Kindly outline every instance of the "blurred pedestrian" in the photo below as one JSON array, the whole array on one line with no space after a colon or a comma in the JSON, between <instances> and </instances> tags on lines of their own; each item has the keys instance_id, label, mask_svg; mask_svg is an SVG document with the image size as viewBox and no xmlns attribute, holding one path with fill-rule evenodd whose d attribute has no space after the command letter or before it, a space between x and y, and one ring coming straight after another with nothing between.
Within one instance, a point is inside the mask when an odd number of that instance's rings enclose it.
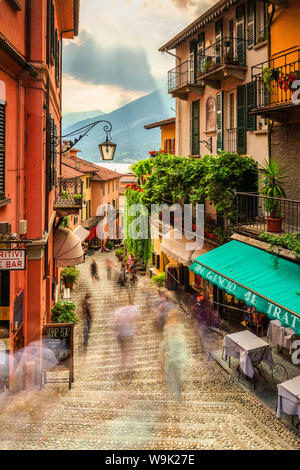
<instances>
[{"instance_id":1,"label":"blurred pedestrian","mask_svg":"<svg viewBox=\"0 0 300 470\"><path fill-rule=\"evenodd\" d=\"M92 258L92 263L91 261L90 269L92 281L94 284L98 279L99 281L98 268L95 258Z\"/></svg>"},{"instance_id":2,"label":"blurred pedestrian","mask_svg":"<svg viewBox=\"0 0 300 470\"><path fill-rule=\"evenodd\" d=\"M117 336L117 340L119 344L121 351L121 372L125 373L128 375L132 372L133 358L133 348L137 325L137 321L141 314L139 310L133 303L133 298L129 294L129 304L126 306L120 308L115 311L115 327Z\"/></svg>"},{"instance_id":3,"label":"blurred pedestrian","mask_svg":"<svg viewBox=\"0 0 300 470\"><path fill-rule=\"evenodd\" d=\"M162 344L163 360L169 398L175 393L176 398L181 402L181 396L182 384L189 365L189 357L185 339L183 326L179 321L176 309L168 314L167 320L164 327Z\"/></svg>"},{"instance_id":4,"label":"blurred pedestrian","mask_svg":"<svg viewBox=\"0 0 300 470\"><path fill-rule=\"evenodd\" d=\"M193 307L193 314L195 318L195 327L196 333L199 339L200 345L204 353L206 348L204 338L205 338L205 334L207 330L207 301L206 296L204 291L197 296L196 301Z\"/></svg>"},{"instance_id":5,"label":"blurred pedestrian","mask_svg":"<svg viewBox=\"0 0 300 470\"><path fill-rule=\"evenodd\" d=\"M118 269L117 267L110 258L106 258L105 263L105 265L107 277L108 280L111 280L111 276L112 270L114 267Z\"/></svg>"},{"instance_id":6,"label":"blurred pedestrian","mask_svg":"<svg viewBox=\"0 0 300 470\"><path fill-rule=\"evenodd\" d=\"M169 312L170 312L175 309L176 309L176 305L175 302L174 302L166 289L161 289L159 292L159 300L156 306L158 314L156 320L156 324L158 328L158 329L162 331Z\"/></svg>"},{"instance_id":7,"label":"blurred pedestrian","mask_svg":"<svg viewBox=\"0 0 300 470\"><path fill-rule=\"evenodd\" d=\"M123 262L122 262L120 271L119 272L117 284L121 287L126 287L126 280L127 282L126 275L126 264Z\"/></svg>"},{"instance_id":8,"label":"blurred pedestrian","mask_svg":"<svg viewBox=\"0 0 300 470\"><path fill-rule=\"evenodd\" d=\"M126 263L127 267L127 271L130 273L134 264L135 264L135 259L133 254L131 253L130 253L127 258L127 262Z\"/></svg>"},{"instance_id":9,"label":"blurred pedestrian","mask_svg":"<svg viewBox=\"0 0 300 470\"><path fill-rule=\"evenodd\" d=\"M84 324L84 336L83 347L86 352L88 344L88 343L90 331L92 324L93 319L92 318L91 310L89 302L90 297L90 293L87 293L84 298L82 304L82 309Z\"/></svg>"}]
</instances>

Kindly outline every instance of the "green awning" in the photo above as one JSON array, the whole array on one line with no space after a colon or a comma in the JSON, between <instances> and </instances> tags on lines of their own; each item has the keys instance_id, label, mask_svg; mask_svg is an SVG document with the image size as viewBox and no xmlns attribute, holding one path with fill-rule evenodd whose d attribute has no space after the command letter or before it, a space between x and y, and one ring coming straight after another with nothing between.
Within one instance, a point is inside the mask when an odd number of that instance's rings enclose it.
<instances>
[{"instance_id":1,"label":"green awning","mask_svg":"<svg viewBox=\"0 0 300 470\"><path fill-rule=\"evenodd\" d=\"M237 241L232 241L196 258L190 268L194 272L238 299L243 301L249 306L254 306L258 312L264 313L271 319L278 319L285 326L293 328L296 333L300 335L300 265L280 258L275 262L276 256L262 250Z\"/></svg>"}]
</instances>

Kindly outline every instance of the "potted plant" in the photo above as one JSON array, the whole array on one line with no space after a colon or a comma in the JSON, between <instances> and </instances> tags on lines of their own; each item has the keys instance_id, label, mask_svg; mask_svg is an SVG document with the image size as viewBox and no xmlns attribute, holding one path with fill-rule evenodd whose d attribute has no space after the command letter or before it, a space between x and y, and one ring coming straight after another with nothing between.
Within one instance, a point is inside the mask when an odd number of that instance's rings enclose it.
<instances>
[{"instance_id":1,"label":"potted plant","mask_svg":"<svg viewBox=\"0 0 300 470\"><path fill-rule=\"evenodd\" d=\"M75 314L76 307L75 303L68 301L58 301L51 310L52 314L51 319L52 322L57 323L72 323L74 324L78 323L79 319L76 313Z\"/></svg>"},{"instance_id":2,"label":"potted plant","mask_svg":"<svg viewBox=\"0 0 300 470\"><path fill-rule=\"evenodd\" d=\"M69 195L67 191L66 190L62 190L61 193L61 198L64 199L68 199L69 197Z\"/></svg>"},{"instance_id":3,"label":"potted plant","mask_svg":"<svg viewBox=\"0 0 300 470\"><path fill-rule=\"evenodd\" d=\"M271 82L274 77L273 76L273 71L271 68L267 67L265 67L262 72L263 80L267 90L269 91L267 92L271 92Z\"/></svg>"},{"instance_id":4,"label":"potted plant","mask_svg":"<svg viewBox=\"0 0 300 470\"><path fill-rule=\"evenodd\" d=\"M75 194L72 196L75 201L81 200L83 199L83 195L81 194Z\"/></svg>"},{"instance_id":5,"label":"potted plant","mask_svg":"<svg viewBox=\"0 0 300 470\"><path fill-rule=\"evenodd\" d=\"M261 179L262 189L261 194L268 197L265 200L265 209L269 215L265 217L267 224L267 231L277 233L281 232L282 224L282 220L280 199L285 197L285 192L283 186L285 179L288 177L287 168L277 161L271 159L269 163L266 159L262 168L264 175Z\"/></svg>"},{"instance_id":6,"label":"potted plant","mask_svg":"<svg viewBox=\"0 0 300 470\"><path fill-rule=\"evenodd\" d=\"M61 275L62 280L66 288L74 289L73 288L73 286L77 281L80 274L80 271L74 266L70 267L66 267L62 270Z\"/></svg>"}]
</instances>

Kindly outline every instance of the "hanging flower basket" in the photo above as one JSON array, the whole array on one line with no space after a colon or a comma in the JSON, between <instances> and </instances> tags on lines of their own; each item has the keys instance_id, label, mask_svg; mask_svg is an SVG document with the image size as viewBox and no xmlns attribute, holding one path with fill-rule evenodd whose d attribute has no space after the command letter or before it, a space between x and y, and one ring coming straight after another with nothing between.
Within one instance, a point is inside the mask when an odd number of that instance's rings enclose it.
<instances>
[{"instance_id":1,"label":"hanging flower basket","mask_svg":"<svg viewBox=\"0 0 300 470\"><path fill-rule=\"evenodd\" d=\"M280 88L284 91L286 91L290 90L292 85L294 81L298 80L300 77L300 73L299 71L295 71L288 74L283 75L279 77L277 82L279 87Z\"/></svg>"}]
</instances>

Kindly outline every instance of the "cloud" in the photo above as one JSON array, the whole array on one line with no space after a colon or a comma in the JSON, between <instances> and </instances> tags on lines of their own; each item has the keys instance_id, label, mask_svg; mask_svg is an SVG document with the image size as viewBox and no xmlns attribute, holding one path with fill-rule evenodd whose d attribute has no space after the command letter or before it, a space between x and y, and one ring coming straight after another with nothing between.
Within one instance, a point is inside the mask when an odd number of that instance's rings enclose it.
<instances>
[{"instance_id":1,"label":"cloud","mask_svg":"<svg viewBox=\"0 0 300 470\"><path fill-rule=\"evenodd\" d=\"M88 110L97 110L101 109L104 113L108 113L120 107L145 95L147 93L135 91L127 91L117 86L105 85L99 85L87 84L75 79L69 75L64 75L63 80L63 113L76 112L82 112Z\"/></svg>"},{"instance_id":2,"label":"cloud","mask_svg":"<svg viewBox=\"0 0 300 470\"><path fill-rule=\"evenodd\" d=\"M144 50L140 48L134 48L121 43L108 46L105 43L101 44L96 41L93 36L86 31L80 32L80 40L76 43L68 43L64 49L63 68L64 73L82 82L89 83L95 85L109 85L121 87L125 90L133 90L143 92L149 92L155 89L155 82L150 70L150 67Z\"/></svg>"},{"instance_id":3,"label":"cloud","mask_svg":"<svg viewBox=\"0 0 300 470\"><path fill-rule=\"evenodd\" d=\"M182 9L188 9L192 8L195 14L199 15L203 13L212 6L215 2L215 0L172 0L173 3L177 8Z\"/></svg>"}]
</instances>

